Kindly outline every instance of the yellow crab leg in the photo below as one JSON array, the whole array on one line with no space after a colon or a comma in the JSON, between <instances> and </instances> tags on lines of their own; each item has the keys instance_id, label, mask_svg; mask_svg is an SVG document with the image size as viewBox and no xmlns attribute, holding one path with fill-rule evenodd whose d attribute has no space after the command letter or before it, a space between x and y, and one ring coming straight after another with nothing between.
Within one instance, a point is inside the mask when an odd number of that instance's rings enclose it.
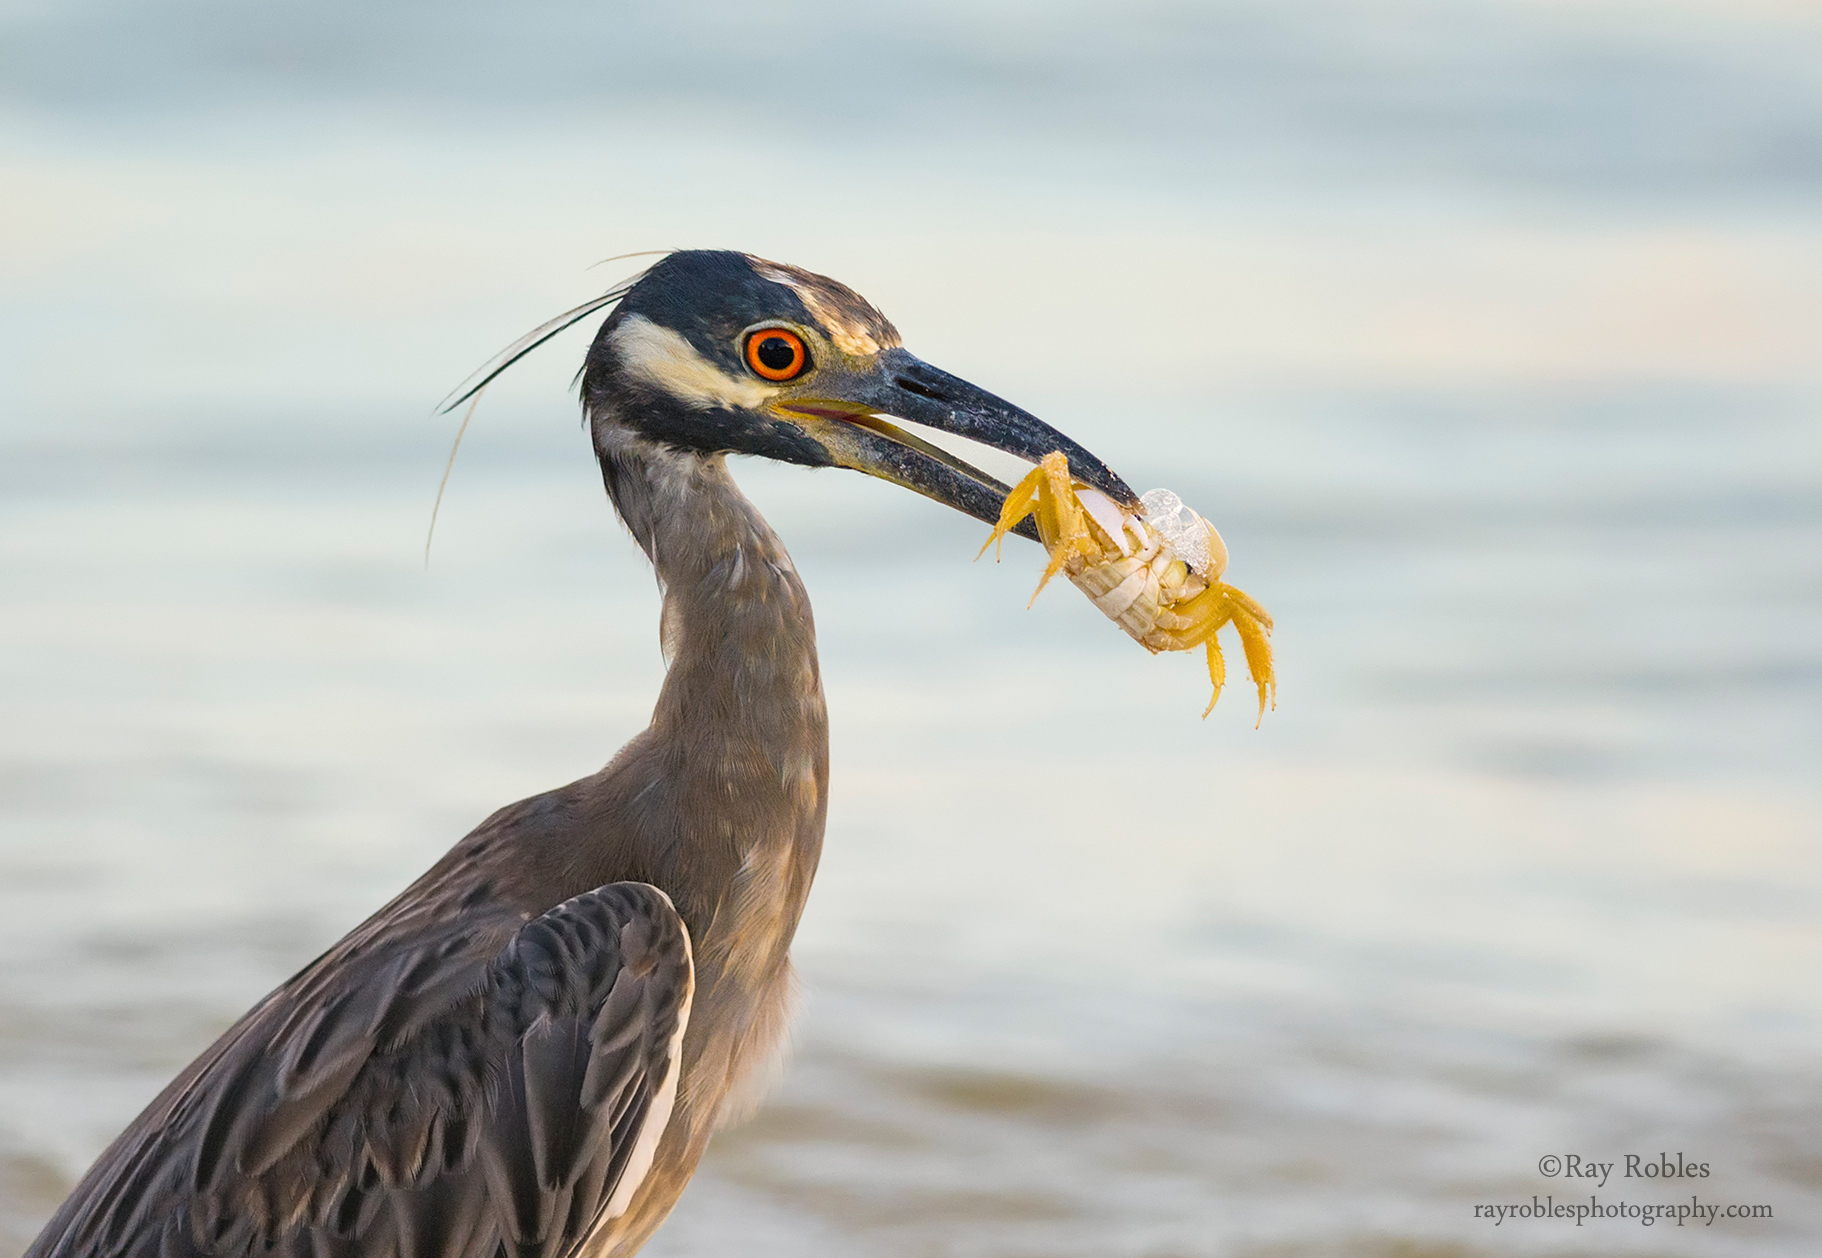
<instances>
[{"instance_id":1,"label":"yellow crab leg","mask_svg":"<svg viewBox=\"0 0 1822 1258\"><path fill-rule=\"evenodd\" d=\"M1036 516L1037 527L1047 552L1047 566L1028 603L1028 609L1056 573L1062 569L1071 555L1071 549L1058 539L1068 531L1071 522L1067 520L1067 506L1056 498L1047 484L1042 484L1039 495L1039 504Z\"/></svg>"},{"instance_id":2,"label":"yellow crab leg","mask_svg":"<svg viewBox=\"0 0 1822 1258\"><path fill-rule=\"evenodd\" d=\"M1214 689L1210 701L1201 717L1205 720L1214 709L1225 684L1226 674L1225 660L1216 636L1211 634L1207 640L1206 647L1208 672Z\"/></svg>"},{"instance_id":3,"label":"yellow crab leg","mask_svg":"<svg viewBox=\"0 0 1822 1258\"><path fill-rule=\"evenodd\" d=\"M1109 575L1106 568L1131 554L1120 549L1124 538L1109 535L1078 497L1088 486L1072 478L1066 457L1060 451L1049 454L1008 493L992 532L976 558L1003 544L1003 537L1031 516L1049 561L1032 597L1032 603L1058 571L1064 571L1099 603L1117 583L1144 580L1148 585L1137 596L1151 600L1134 620L1124 612L1113 617L1153 653L1204 647L1212 693L1204 718L1212 712L1227 681L1227 664L1217 636L1231 622L1240 639L1247 667L1258 693L1260 723L1267 708L1275 707L1276 681L1270 641L1272 618L1256 600L1236 587L1212 579L1197 595L1177 602L1160 583L1167 578L1139 567ZM1168 590L1180 590L1184 574L1180 570ZM1221 560L1226 550L1213 535ZM1218 559L1211 575L1217 575L1224 564Z\"/></svg>"},{"instance_id":4,"label":"yellow crab leg","mask_svg":"<svg viewBox=\"0 0 1822 1258\"><path fill-rule=\"evenodd\" d=\"M1003 542L1003 537L1028 515L1033 515L1050 561L1032 596L1032 603L1051 579L1070 559L1098 560L1102 551L1087 527L1087 515L1076 500L1077 483L1070 477L1067 460L1061 452L1052 452L1008 494L996 525L976 559L990 547Z\"/></svg>"},{"instance_id":5,"label":"yellow crab leg","mask_svg":"<svg viewBox=\"0 0 1822 1258\"><path fill-rule=\"evenodd\" d=\"M1256 621L1268 632L1273 626L1272 617L1257 601L1238 588L1222 583L1217 586L1231 596L1238 608L1236 616L1244 614Z\"/></svg>"},{"instance_id":6,"label":"yellow crab leg","mask_svg":"<svg viewBox=\"0 0 1822 1258\"><path fill-rule=\"evenodd\" d=\"M1022 520L1034 511L1042 477L1041 469L1034 469L1032 473L1023 478L1009 493L1003 505L1002 510L990 536L977 555L977 560L985 554L988 548L1003 543L1003 538ZM996 548L996 563L1002 557Z\"/></svg>"},{"instance_id":7,"label":"yellow crab leg","mask_svg":"<svg viewBox=\"0 0 1822 1258\"><path fill-rule=\"evenodd\" d=\"M1257 689L1259 701L1256 729L1261 722L1268 705L1275 709L1275 693L1276 685L1271 648L1268 639L1269 625L1250 615L1234 616L1233 624L1241 639L1248 668Z\"/></svg>"},{"instance_id":8,"label":"yellow crab leg","mask_svg":"<svg viewBox=\"0 0 1822 1258\"><path fill-rule=\"evenodd\" d=\"M1066 457L1059 450L1045 456L1034 475L1041 476L1037 525L1050 559L1047 568L1032 597L1032 603L1051 578L1072 559L1079 558L1089 562L1099 561L1102 550L1089 531L1086 513L1078 501L1077 492L1082 486L1071 478Z\"/></svg>"},{"instance_id":9,"label":"yellow crab leg","mask_svg":"<svg viewBox=\"0 0 1822 1258\"><path fill-rule=\"evenodd\" d=\"M1225 661L1217 641L1218 631L1231 622L1240 637L1248 669L1259 691L1261 720L1267 706L1275 706L1275 676L1268 637L1271 623L1268 616L1255 614L1258 604L1236 588L1219 582L1175 610L1174 616L1189 623L1180 627L1157 627L1144 641L1151 650L1185 650L1204 643L1208 651L1208 666L1215 693L1204 716L1211 712L1225 683Z\"/></svg>"},{"instance_id":10,"label":"yellow crab leg","mask_svg":"<svg viewBox=\"0 0 1822 1258\"><path fill-rule=\"evenodd\" d=\"M1187 601L1159 614L1158 627L1146 635L1145 644L1154 652L1162 650L1190 650L1208 640L1235 614L1236 606L1230 595L1234 592L1233 587L1218 582Z\"/></svg>"}]
</instances>

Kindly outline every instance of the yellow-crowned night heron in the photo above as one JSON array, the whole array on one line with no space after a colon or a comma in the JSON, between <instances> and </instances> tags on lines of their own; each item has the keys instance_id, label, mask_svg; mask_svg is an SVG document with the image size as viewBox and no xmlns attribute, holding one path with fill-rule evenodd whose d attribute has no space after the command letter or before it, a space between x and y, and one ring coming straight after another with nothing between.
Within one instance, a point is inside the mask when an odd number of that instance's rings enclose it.
<instances>
[{"instance_id":1,"label":"yellow-crowned night heron","mask_svg":"<svg viewBox=\"0 0 1822 1258\"><path fill-rule=\"evenodd\" d=\"M650 725L595 775L499 810L393 901L252 1009L170 1084L97 1161L27 1253L27 1258L558 1258L632 1255L670 1212L712 1135L777 1048L793 1001L789 947L818 862L826 815L827 725L808 599L783 545L728 476L727 453L866 471L993 522L1006 486L884 418L894 416L1034 459L1062 449L1076 476L1135 508L1135 495L1093 455L1027 413L910 355L881 313L839 282L738 252L676 252L590 309L618 300L587 354L582 398L610 499L653 564L664 592L661 633L668 670Z\"/></svg>"}]
</instances>

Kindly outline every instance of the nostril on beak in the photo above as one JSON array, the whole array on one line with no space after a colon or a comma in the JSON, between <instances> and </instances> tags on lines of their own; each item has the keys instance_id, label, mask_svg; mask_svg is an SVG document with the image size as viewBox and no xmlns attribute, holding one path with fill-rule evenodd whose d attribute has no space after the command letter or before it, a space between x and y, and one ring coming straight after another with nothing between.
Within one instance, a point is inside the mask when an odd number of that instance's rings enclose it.
<instances>
[{"instance_id":1,"label":"nostril on beak","mask_svg":"<svg viewBox=\"0 0 1822 1258\"><path fill-rule=\"evenodd\" d=\"M946 400L940 393L914 380L902 376L894 378L895 387L913 395L925 398L929 400L941 402Z\"/></svg>"}]
</instances>

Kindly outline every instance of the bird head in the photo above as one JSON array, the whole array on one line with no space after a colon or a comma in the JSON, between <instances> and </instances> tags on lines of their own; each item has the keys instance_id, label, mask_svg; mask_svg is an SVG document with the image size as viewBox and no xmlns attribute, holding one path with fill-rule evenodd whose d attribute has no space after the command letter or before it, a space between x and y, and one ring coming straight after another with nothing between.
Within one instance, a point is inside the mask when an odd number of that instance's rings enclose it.
<instances>
[{"instance_id":1,"label":"bird head","mask_svg":"<svg viewBox=\"0 0 1822 1258\"><path fill-rule=\"evenodd\" d=\"M1131 489L1083 447L1015 405L912 356L887 318L843 284L810 272L732 251L688 251L669 254L630 286L592 344L583 373L583 396L600 447L629 437L700 454L744 453L802 465L847 467L894 482L990 523L995 521L1009 488L1000 481L893 421L902 421L973 440L1034 462L1053 451L1064 452L1076 477L1132 509L1139 504Z\"/></svg>"}]
</instances>

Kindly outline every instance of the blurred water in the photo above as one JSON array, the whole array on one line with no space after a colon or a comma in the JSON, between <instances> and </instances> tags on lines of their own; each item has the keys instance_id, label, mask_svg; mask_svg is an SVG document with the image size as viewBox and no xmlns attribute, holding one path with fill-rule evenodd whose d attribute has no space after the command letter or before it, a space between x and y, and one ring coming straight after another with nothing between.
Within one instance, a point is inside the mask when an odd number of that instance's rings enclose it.
<instances>
[{"instance_id":1,"label":"blurred water","mask_svg":"<svg viewBox=\"0 0 1822 1258\"><path fill-rule=\"evenodd\" d=\"M434 397L512 335L619 277L599 256L668 244L738 246L828 271L879 301L921 355L1022 402L1103 455L1138 488L1169 484L1222 526L1239 582L1277 615L1284 702L1256 733L1238 689L1205 724L1198 662L1145 657L1067 588L1025 610L1036 554L971 565L983 528L859 477L748 465L739 475L792 546L816 602L836 741L829 849L797 950L810 992L793 1067L757 1122L720 1140L654 1254L1801 1254L1822 1230L1822 864L1813 766L1822 743L1822 228L1822 29L1803 5L1277 5L711 6L240 5L13 4L0 16L0 344L0 1064L0 1236L18 1250L103 1143L230 1018L368 912L494 806L592 770L644 721L660 677L650 576L607 512L565 389L583 342L567 340L492 389L457 466L427 573L419 549L452 424L425 418ZM1703 1201L1772 1204L1776 1218L1702 1228L1473 1219L1474 1203L1585 1196L1537 1173L1539 1156L1667 1151L1711 1163ZM1602 1199L1676 1202L1690 1186L1631 1182Z\"/></svg>"}]
</instances>

